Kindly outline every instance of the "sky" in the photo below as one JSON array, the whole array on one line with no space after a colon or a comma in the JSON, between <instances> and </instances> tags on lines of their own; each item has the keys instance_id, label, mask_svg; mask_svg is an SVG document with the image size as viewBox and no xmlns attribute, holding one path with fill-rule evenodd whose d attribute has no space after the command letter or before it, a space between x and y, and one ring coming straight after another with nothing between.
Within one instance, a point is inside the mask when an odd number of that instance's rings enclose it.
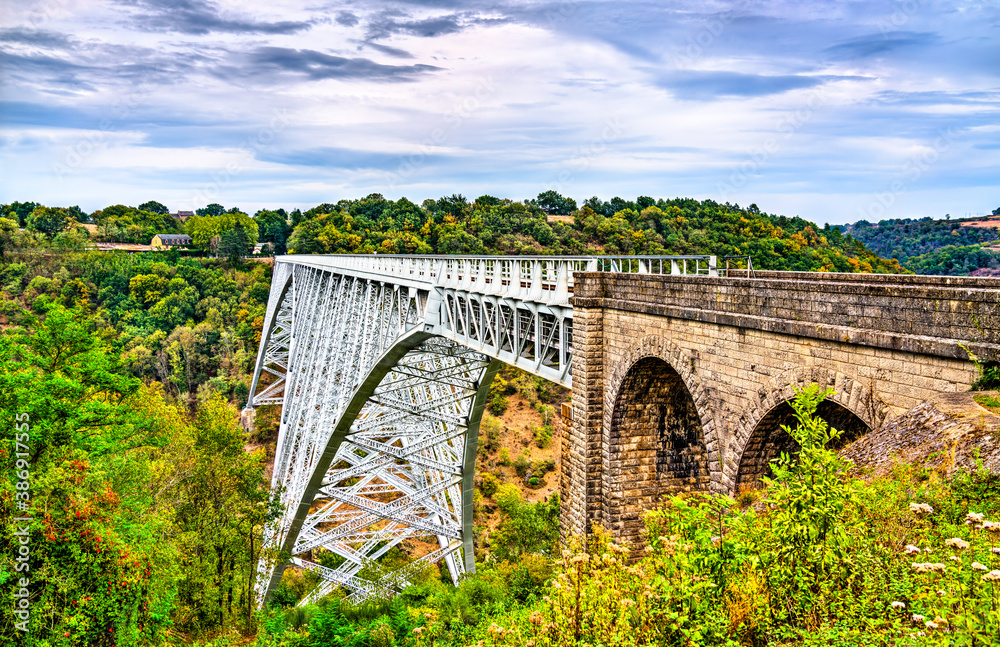
<instances>
[{"instance_id":1,"label":"sky","mask_svg":"<svg viewBox=\"0 0 1000 647\"><path fill-rule=\"evenodd\" d=\"M325 2L321 0L0 0L0 202L33 201L53 206L80 205L84 210L156 200L177 211L216 202L252 213L261 208L301 208L374 193L416 201L459 193L471 199L484 194L521 200L551 189L580 201L592 196L714 199L829 224L890 218L984 215L1000 207L1000 3L995 1L718 1L632 2L626 0Z\"/></svg>"}]
</instances>

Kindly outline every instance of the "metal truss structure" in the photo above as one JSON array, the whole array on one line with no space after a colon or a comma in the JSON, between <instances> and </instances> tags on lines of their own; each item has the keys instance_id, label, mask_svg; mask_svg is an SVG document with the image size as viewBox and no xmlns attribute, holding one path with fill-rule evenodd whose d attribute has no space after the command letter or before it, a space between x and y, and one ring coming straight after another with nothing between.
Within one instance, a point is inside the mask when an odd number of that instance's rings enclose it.
<instances>
[{"instance_id":1,"label":"metal truss structure","mask_svg":"<svg viewBox=\"0 0 1000 647\"><path fill-rule=\"evenodd\" d=\"M469 257L342 255L278 257L247 407L282 405L271 489L284 505L280 517L265 529L264 552L258 566L257 595L259 605L279 581L288 562L319 574L321 584L306 601L321 597L337 586L350 590L354 600L391 593L405 586L417 567L444 560L454 581L474 569L472 538L472 493L478 430L490 383L503 362L571 387L573 271L593 271L717 275L716 257ZM436 547L401 569L384 573L377 560L403 541L420 538Z\"/></svg>"}]
</instances>

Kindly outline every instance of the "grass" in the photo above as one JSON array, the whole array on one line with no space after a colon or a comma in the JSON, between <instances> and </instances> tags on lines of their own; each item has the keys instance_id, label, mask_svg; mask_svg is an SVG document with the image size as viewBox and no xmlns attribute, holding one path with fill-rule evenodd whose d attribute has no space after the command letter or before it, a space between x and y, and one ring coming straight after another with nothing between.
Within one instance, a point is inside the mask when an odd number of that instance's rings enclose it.
<instances>
[{"instance_id":1,"label":"grass","mask_svg":"<svg viewBox=\"0 0 1000 647\"><path fill-rule=\"evenodd\" d=\"M974 400L980 405L994 413L1000 414L1000 398L995 397L987 394L978 394L974 396Z\"/></svg>"}]
</instances>

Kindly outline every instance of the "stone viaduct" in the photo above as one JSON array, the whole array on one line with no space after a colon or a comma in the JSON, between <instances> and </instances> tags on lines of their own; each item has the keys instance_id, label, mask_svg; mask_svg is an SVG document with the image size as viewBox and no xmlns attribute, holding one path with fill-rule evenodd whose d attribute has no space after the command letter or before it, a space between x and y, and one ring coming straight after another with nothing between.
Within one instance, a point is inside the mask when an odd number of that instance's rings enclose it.
<instances>
[{"instance_id":1,"label":"stone viaduct","mask_svg":"<svg viewBox=\"0 0 1000 647\"><path fill-rule=\"evenodd\" d=\"M594 273L576 273L572 302L574 317L574 352L571 418L561 438L562 527L565 534L586 532L597 522L619 537L635 542L641 536L641 512L655 506L664 494L685 490L707 490L731 493L752 485L769 470L769 460L796 446L780 426L792 422L791 400L796 389L815 382L834 391L817 413L851 439L872 430L937 393L968 389L978 376L970 352L984 362L1000 359L1000 279L775 272L757 272L753 278L703 278L684 276Z\"/></svg>"}]
</instances>

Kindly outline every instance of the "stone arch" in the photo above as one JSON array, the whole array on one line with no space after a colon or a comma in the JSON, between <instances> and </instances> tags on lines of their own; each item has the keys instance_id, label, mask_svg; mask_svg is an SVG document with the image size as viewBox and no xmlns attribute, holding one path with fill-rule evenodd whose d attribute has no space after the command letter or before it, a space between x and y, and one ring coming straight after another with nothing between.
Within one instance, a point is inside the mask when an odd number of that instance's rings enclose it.
<instances>
[{"instance_id":1,"label":"stone arch","mask_svg":"<svg viewBox=\"0 0 1000 647\"><path fill-rule=\"evenodd\" d=\"M606 518L614 535L633 542L639 539L642 526L641 513L655 506L663 494L684 490L705 490L717 482L719 460L715 421L711 409L709 395L694 370L691 357L667 340L656 336L648 336L639 341L614 369L605 392L603 430L608 446L603 458Z\"/></svg>"},{"instance_id":2,"label":"stone arch","mask_svg":"<svg viewBox=\"0 0 1000 647\"><path fill-rule=\"evenodd\" d=\"M768 462L784 451L795 452L798 446L779 426L792 423L792 411L788 402L795 398L795 391L816 382L823 389L832 388L833 392L820 406L817 413L835 427L844 431L844 439L848 441L878 428L886 421L889 410L860 380L832 370L815 367L798 367L785 372L771 379L757 392L755 400L736 424L731 455L736 459L725 466L725 479L730 488L735 491L744 484L753 483L768 473Z\"/></svg>"}]
</instances>

